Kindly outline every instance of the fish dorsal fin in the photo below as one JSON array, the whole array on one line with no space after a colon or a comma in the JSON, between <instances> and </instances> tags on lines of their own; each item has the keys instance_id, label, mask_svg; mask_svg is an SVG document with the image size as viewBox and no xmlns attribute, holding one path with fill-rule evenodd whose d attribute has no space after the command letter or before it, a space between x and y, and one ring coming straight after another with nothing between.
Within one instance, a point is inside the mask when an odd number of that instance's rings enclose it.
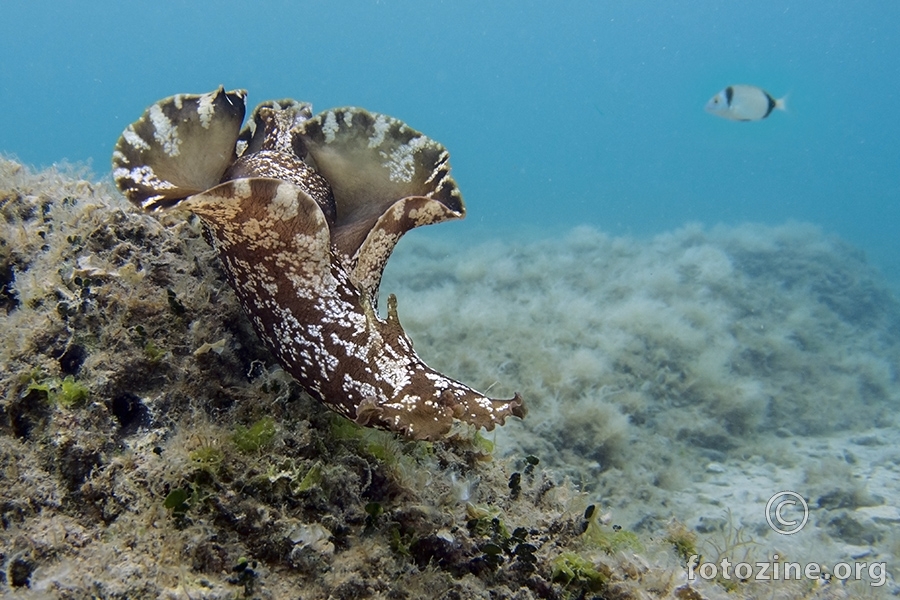
<instances>
[{"instance_id":1,"label":"fish dorsal fin","mask_svg":"<svg viewBox=\"0 0 900 600\"><path fill-rule=\"evenodd\" d=\"M246 90L234 90L227 92L220 86L216 91L205 94L180 94L166 98L150 106L139 120L126 128L116 145L113 155L113 176L117 185L130 200L148 210L170 206L190 195L204 191L218 184L227 168L236 159L235 146L245 112Z\"/></svg>"}]
</instances>

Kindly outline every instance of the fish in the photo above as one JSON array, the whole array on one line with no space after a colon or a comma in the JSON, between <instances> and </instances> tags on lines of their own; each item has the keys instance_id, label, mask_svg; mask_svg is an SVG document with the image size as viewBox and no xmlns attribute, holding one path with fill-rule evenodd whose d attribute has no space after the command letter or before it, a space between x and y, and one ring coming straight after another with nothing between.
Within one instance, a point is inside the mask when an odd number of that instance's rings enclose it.
<instances>
[{"instance_id":1,"label":"fish","mask_svg":"<svg viewBox=\"0 0 900 600\"><path fill-rule=\"evenodd\" d=\"M786 97L776 99L766 91L758 87L750 85L733 85L725 88L712 97L706 104L705 110L710 113L733 121L757 121L766 118L775 110L786 110Z\"/></svg>"}]
</instances>

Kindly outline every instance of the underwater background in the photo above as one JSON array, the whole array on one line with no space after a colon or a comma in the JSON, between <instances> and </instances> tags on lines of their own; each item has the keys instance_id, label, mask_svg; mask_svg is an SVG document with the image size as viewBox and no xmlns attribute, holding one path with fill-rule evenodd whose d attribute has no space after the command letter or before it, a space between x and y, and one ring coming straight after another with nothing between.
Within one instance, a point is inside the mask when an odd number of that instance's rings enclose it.
<instances>
[{"instance_id":1,"label":"underwater background","mask_svg":"<svg viewBox=\"0 0 900 600\"><path fill-rule=\"evenodd\" d=\"M0 41L0 148L27 164L45 166L60 161L90 162L98 176L107 172L112 147L122 129L158 98L181 92L203 93L219 86L249 89L249 106L265 99L289 97L310 101L317 110L350 104L396 116L449 147L455 175L470 208L466 222L441 229L446 236L481 230L488 237L503 229L530 236L587 224L613 234L652 235L690 222L721 223L811 221L861 247L893 281L900 277L900 179L900 120L895 117L900 94L900 4L888 1L859 4L833 0L790 2L498 2L407 0L268 2L81 2L39 0L5 5L6 32ZM704 102L725 86L739 83L757 84L777 98L787 96L788 111L754 123L732 123L704 113Z\"/></svg>"},{"instance_id":2,"label":"underwater background","mask_svg":"<svg viewBox=\"0 0 900 600\"><path fill-rule=\"evenodd\" d=\"M895 2L460 2L40 2L6 3L0 50L0 484L0 595L58 597L281 598L302 589L309 598L591 598L601 590L604 598L883 598L900 596L900 235L900 119L895 118L900 88L900 5ZM396 117L445 145L468 209L466 220L414 231L399 244L384 273L382 296L396 292L402 324L427 364L497 398L521 392L530 414L482 435L426 445L350 424L302 393L256 338L196 220L138 210L115 191L108 171L114 143L150 104L173 94L210 92L220 86L248 89L248 109L269 98L312 101L314 112L351 104ZM873 566L859 582L688 580L687 560L693 553L707 560L867 561ZM704 112L706 101L729 84L759 85L788 106L760 122L734 123ZM781 536L766 524L766 501L785 489L807 498L809 523L799 535Z\"/></svg>"}]
</instances>

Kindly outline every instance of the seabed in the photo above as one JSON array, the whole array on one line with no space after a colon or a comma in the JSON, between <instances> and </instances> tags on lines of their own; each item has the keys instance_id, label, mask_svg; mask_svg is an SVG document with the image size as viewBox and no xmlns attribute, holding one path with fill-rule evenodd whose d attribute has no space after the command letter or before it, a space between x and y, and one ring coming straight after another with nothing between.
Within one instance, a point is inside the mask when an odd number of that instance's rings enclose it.
<instances>
[{"instance_id":1,"label":"seabed","mask_svg":"<svg viewBox=\"0 0 900 600\"><path fill-rule=\"evenodd\" d=\"M895 416L900 405L900 302L859 250L809 224L704 228L695 224L646 240L613 237L588 227L533 241L486 240L477 244L419 232L401 241L382 282L382 292L398 295L400 318L421 356L433 367L498 398L522 393L530 415L488 434L459 429L444 443L416 443L354 425L309 398L284 374L252 332L195 218L141 214L115 192L74 167L36 171L2 158L0 178L0 594L15 598L549 598L873 598L895 596L900 542L900 441ZM863 568L861 578L768 580L697 576L686 564L694 553L704 562L817 562L827 570L840 563L881 564L884 570ZM809 502L809 522L797 535L778 535L765 523L765 501L781 490L794 490Z\"/></svg>"}]
</instances>

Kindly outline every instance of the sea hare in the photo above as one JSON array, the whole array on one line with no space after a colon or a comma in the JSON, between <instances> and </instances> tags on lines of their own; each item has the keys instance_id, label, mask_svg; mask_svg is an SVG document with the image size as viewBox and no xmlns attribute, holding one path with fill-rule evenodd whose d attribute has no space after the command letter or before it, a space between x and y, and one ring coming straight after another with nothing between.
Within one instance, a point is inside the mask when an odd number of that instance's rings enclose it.
<instances>
[{"instance_id":1,"label":"sea hare","mask_svg":"<svg viewBox=\"0 0 900 600\"><path fill-rule=\"evenodd\" d=\"M171 96L156 103L122 133L113 155L114 182L129 200L150 211L178 206L197 214L206 226L232 287L261 340L311 396L360 424L393 430L415 439L436 439L447 433L455 420L490 429L510 415L525 416L522 399L494 400L428 367L414 352L412 343L399 323L396 297L389 296L386 321L377 314L376 304L383 268L400 236L414 227L464 217L465 208L451 171L444 147L396 119L357 108L332 109L312 117L311 105L287 99L260 103L243 129L246 91L219 89L208 94Z\"/></svg>"}]
</instances>

